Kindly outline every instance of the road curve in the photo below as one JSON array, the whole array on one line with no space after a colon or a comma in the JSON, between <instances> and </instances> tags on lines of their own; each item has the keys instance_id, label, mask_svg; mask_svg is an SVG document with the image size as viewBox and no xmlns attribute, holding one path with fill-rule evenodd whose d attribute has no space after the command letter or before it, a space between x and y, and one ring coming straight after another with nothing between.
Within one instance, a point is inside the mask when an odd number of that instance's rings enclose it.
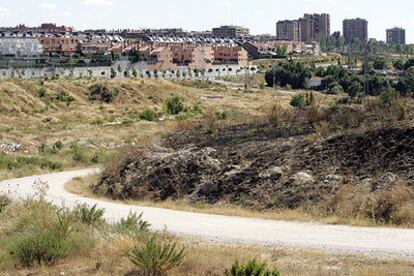
<instances>
[{"instance_id":1,"label":"road curve","mask_svg":"<svg viewBox=\"0 0 414 276\"><path fill-rule=\"evenodd\" d=\"M328 225L247 218L233 217L186 212L155 208L126 205L87 198L67 192L64 188L64 184L75 177L83 177L98 171L93 169L66 172L1 181L0 186L0 193L7 193L13 197L23 198L34 195L33 183L37 180L47 181L50 187L45 198L55 204L71 207L78 203L96 204L106 210L105 214L107 221L114 222L132 212L144 213L144 218L152 224L152 230L157 231L166 229L170 232L182 236L187 236L225 243L237 243L276 246L298 249L318 249L346 253L362 253L377 256L384 256L408 258L414 260L414 230L404 229L356 227L339 225Z\"/></svg>"}]
</instances>

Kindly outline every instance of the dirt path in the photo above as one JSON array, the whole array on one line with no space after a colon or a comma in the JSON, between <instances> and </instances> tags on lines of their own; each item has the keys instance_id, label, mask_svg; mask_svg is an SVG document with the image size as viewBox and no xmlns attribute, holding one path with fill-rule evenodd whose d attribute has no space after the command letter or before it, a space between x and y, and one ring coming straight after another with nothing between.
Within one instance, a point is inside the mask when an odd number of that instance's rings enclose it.
<instances>
[{"instance_id":1,"label":"dirt path","mask_svg":"<svg viewBox=\"0 0 414 276\"><path fill-rule=\"evenodd\" d=\"M113 223L132 212L144 212L144 218L150 222L154 231L166 229L170 232L178 235L187 236L226 243L239 243L278 246L293 248L316 249L347 253L364 253L379 256L401 257L414 259L414 230L383 228L369 228L334 225L327 225L293 222L277 221L247 218L231 217L178 211L155 208L126 205L107 202L83 197L69 193L64 188L64 184L75 177L86 176L97 171L92 169L82 170L8 180L0 182L0 193L7 193L14 197L27 197L35 194L35 190L32 185L37 180L47 181L50 187L45 198L57 205L73 206L78 202L92 205L97 203L100 208L105 208L105 215L107 220Z\"/></svg>"}]
</instances>

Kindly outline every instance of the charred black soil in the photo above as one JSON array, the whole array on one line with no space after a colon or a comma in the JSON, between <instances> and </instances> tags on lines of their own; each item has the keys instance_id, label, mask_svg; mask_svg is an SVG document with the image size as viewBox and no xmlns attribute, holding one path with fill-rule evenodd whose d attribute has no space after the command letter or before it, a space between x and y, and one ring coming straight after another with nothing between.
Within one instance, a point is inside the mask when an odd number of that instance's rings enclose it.
<instances>
[{"instance_id":1,"label":"charred black soil","mask_svg":"<svg viewBox=\"0 0 414 276\"><path fill-rule=\"evenodd\" d=\"M269 123L262 123L228 126L212 130L206 126L179 132L148 148L138 149L121 160L116 169L107 170L98 184L93 187L95 192L105 194L116 199L148 199L153 200L182 199L212 203L225 202L260 209L293 208L314 205L335 194L344 186L361 187L374 193L389 190L398 185L412 187L414 182L414 122L382 124L372 127L351 128L345 131L339 131L326 138L316 137L312 124L297 119L297 123L276 126Z\"/></svg>"}]
</instances>

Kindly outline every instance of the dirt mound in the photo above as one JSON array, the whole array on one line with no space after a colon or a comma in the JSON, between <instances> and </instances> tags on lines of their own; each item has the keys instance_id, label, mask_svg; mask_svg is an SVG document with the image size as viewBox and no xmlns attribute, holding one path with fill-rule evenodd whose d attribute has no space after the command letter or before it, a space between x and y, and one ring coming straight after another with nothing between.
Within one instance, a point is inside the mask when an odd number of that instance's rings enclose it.
<instances>
[{"instance_id":1,"label":"dirt mound","mask_svg":"<svg viewBox=\"0 0 414 276\"><path fill-rule=\"evenodd\" d=\"M288 132L282 128L275 128L269 125L253 126L238 126L224 130L213 137L203 129L193 130L193 136L198 138L189 143L184 142L181 135L171 137L160 146L156 146L132 155L121 161L117 170L105 172L101 180L94 188L96 192L104 193L114 198L123 199L127 198L163 200L168 199L184 199L214 203L222 201L258 208L293 208L318 202L324 197L335 194L344 185L367 186L372 190L386 190L397 184L412 185L414 181L414 123L407 123L362 130L354 130L313 143L306 135L310 132L306 128Z\"/></svg>"}]
</instances>

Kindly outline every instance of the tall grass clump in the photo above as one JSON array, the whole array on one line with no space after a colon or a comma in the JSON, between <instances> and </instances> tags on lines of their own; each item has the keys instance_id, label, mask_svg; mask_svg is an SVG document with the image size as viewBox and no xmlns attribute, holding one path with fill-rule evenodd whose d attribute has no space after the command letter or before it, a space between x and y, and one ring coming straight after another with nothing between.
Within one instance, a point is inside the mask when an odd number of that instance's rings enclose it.
<instances>
[{"instance_id":1,"label":"tall grass clump","mask_svg":"<svg viewBox=\"0 0 414 276\"><path fill-rule=\"evenodd\" d=\"M122 233L129 233L146 232L149 230L150 224L142 218L143 214L142 213L138 215L137 213L131 213L125 218L121 218L121 220L116 224L115 229L117 232Z\"/></svg>"},{"instance_id":2,"label":"tall grass clump","mask_svg":"<svg viewBox=\"0 0 414 276\"><path fill-rule=\"evenodd\" d=\"M168 98L165 102L165 108L168 114L173 115L177 115L183 111L184 111L185 107L182 98L181 98L177 96L173 96L175 97Z\"/></svg>"},{"instance_id":3,"label":"tall grass clump","mask_svg":"<svg viewBox=\"0 0 414 276\"><path fill-rule=\"evenodd\" d=\"M237 262L230 268L225 271L225 275L228 276L280 276L280 272L276 269L272 268L269 268L266 263L261 263L256 260L257 259L252 259L245 264L241 264Z\"/></svg>"},{"instance_id":4,"label":"tall grass clump","mask_svg":"<svg viewBox=\"0 0 414 276\"><path fill-rule=\"evenodd\" d=\"M82 222L88 225L99 226L99 225L104 223L105 221L103 217L105 212L104 209L99 209L96 204L92 206L90 206L84 203L85 204L79 204L75 207L74 211L74 215Z\"/></svg>"},{"instance_id":5,"label":"tall grass clump","mask_svg":"<svg viewBox=\"0 0 414 276\"><path fill-rule=\"evenodd\" d=\"M129 255L129 259L139 268L142 275L149 276L165 276L170 271L174 268L178 267L182 262L184 258L185 254L185 247L178 248L177 243L161 243L157 241L155 235L151 238L146 240L144 245L141 247L135 247Z\"/></svg>"}]
</instances>

